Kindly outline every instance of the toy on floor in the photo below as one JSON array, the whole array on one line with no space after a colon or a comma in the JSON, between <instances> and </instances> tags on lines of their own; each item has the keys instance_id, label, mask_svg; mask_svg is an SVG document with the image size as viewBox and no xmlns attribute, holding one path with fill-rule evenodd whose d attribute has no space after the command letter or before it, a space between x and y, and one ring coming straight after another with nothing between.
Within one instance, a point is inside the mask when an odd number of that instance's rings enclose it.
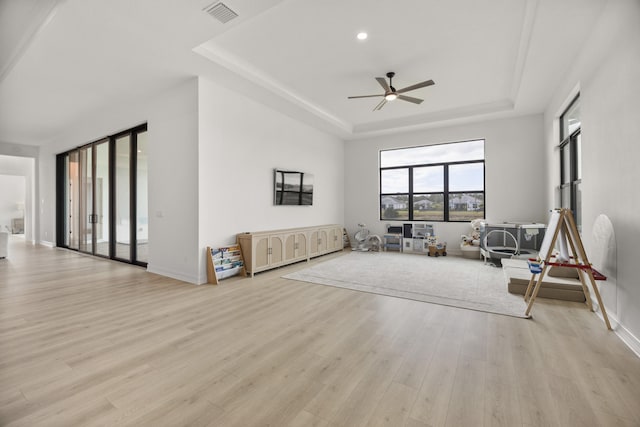
<instances>
[{"instance_id":1,"label":"toy on floor","mask_svg":"<svg viewBox=\"0 0 640 427\"><path fill-rule=\"evenodd\" d=\"M380 251L382 244L382 239L377 235L372 235L363 223L358 224L360 230L354 234L354 238L356 245L351 249L354 251L360 251L364 252L371 251Z\"/></svg>"},{"instance_id":2,"label":"toy on floor","mask_svg":"<svg viewBox=\"0 0 640 427\"><path fill-rule=\"evenodd\" d=\"M437 257L441 255L446 256L447 255L446 248L446 242L438 242L436 236L430 236L427 238L428 246L428 251L427 256L433 256Z\"/></svg>"},{"instance_id":3,"label":"toy on floor","mask_svg":"<svg viewBox=\"0 0 640 427\"><path fill-rule=\"evenodd\" d=\"M470 234L461 235L461 246L473 246L480 247L480 229L483 219L475 219L471 221L471 226L472 230Z\"/></svg>"}]
</instances>

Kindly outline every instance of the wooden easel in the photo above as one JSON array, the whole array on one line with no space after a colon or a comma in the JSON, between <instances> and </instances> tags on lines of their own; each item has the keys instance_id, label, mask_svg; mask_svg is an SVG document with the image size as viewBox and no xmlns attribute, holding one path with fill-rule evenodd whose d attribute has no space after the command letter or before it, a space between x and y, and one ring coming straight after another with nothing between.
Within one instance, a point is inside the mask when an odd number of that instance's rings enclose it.
<instances>
[{"instance_id":1,"label":"wooden easel","mask_svg":"<svg viewBox=\"0 0 640 427\"><path fill-rule=\"evenodd\" d=\"M606 280L605 276L593 269L588 259L571 211L563 208L552 212L549 224L539 252L538 261L543 263L540 271L534 268L540 263L529 263L532 276L528 285L524 298L528 303L525 315L528 317L541 286L543 278L549 267L556 266L577 269L578 274L586 300L587 305L591 311L594 311L585 276L588 278L602 313L607 329L612 329L595 280ZM557 242L559 249L559 254L555 256L552 254ZM571 251L571 256L569 256L569 247ZM567 241L569 246L567 249Z\"/></svg>"}]
</instances>

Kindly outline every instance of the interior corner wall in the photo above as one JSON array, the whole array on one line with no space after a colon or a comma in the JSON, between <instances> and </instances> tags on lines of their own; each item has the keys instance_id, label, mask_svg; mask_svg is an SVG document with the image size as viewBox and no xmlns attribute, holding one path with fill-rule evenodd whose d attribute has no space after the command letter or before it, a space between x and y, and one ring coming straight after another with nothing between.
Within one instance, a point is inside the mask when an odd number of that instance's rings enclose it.
<instances>
[{"instance_id":1,"label":"interior corner wall","mask_svg":"<svg viewBox=\"0 0 640 427\"><path fill-rule=\"evenodd\" d=\"M640 290L637 267L638 246L640 241L640 200L638 186L640 179L638 134L640 129L640 2L633 0L609 0L583 48L577 56L572 69L545 113L545 132L548 153L554 153L549 170L550 190L559 186L559 164L557 123L564 102L574 86L580 85L582 173L582 238L588 255L603 249L594 247L593 225L600 214L608 216L614 227L616 243L617 266L599 287L608 313L620 323L615 329L640 356Z\"/></svg>"},{"instance_id":2,"label":"interior corner wall","mask_svg":"<svg viewBox=\"0 0 640 427\"><path fill-rule=\"evenodd\" d=\"M344 222L344 142L336 137L326 134L204 78L199 78L199 219L199 232L201 260L201 282L206 281L205 266L205 246L219 246L235 243L236 234L243 232L291 228ZM312 206L274 206L274 167L314 174L314 198Z\"/></svg>"},{"instance_id":3,"label":"interior corner wall","mask_svg":"<svg viewBox=\"0 0 640 427\"><path fill-rule=\"evenodd\" d=\"M358 223L365 223L371 232L377 234L384 233L386 224L396 225L409 221L380 221L379 216L379 150L481 139L485 139L485 199L487 220L494 222L516 221L537 222L546 222L546 208L545 204L546 174L544 156L543 115L533 115L509 119L495 120L378 137L347 142L345 150L346 173L345 198L346 202L345 222L351 237L358 230ZM469 222L455 223L434 222L434 231L440 240L447 242L447 251L453 254L460 253L460 238L462 234L468 234L471 230Z\"/></svg>"},{"instance_id":4,"label":"interior corner wall","mask_svg":"<svg viewBox=\"0 0 640 427\"><path fill-rule=\"evenodd\" d=\"M39 158L40 220L40 230L39 241L53 242L56 235L55 155L146 122L148 126L148 143L149 250L148 271L194 283L198 282L198 174L197 79L193 78L179 84L155 96L133 104L118 104L93 113L52 142L41 147Z\"/></svg>"}]
</instances>

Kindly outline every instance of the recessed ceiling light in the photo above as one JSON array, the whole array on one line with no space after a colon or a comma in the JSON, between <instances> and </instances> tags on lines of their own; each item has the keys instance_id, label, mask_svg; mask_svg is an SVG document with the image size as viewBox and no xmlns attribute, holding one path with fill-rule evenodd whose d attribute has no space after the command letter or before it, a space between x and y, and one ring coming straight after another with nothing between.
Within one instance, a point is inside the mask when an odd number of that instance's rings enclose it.
<instances>
[{"instance_id":1,"label":"recessed ceiling light","mask_svg":"<svg viewBox=\"0 0 640 427\"><path fill-rule=\"evenodd\" d=\"M358 40L363 40L367 39L368 35L366 32L359 32L357 35Z\"/></svg>"}]
</instances>

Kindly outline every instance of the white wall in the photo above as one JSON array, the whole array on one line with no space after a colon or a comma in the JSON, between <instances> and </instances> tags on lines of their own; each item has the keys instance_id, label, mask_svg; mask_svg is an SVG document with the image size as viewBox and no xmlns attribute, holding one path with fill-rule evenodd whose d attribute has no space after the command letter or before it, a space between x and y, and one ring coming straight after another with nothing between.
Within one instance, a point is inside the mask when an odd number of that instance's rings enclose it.
<instances>
[{"instance_id":1,"label":"white wall","mask_svg":"<svg viewBox=\"0 0 640 427\"><path fill-rule=\"evenodd\" d=\"M162 95L154 102L155 106L149 111L148 130L149 230L149 271L197 283L200 253L198 249L198 127L197 98L198 86L196 78Z\"/></svg>"},{"instance_id":2,"label":"white wall","mask_svg":"<svg viewBox=\"0 0 640 427\"><path fill-rule=\"evenodd\" d=\"M201 257L200 282L206 281L204 255L206 246L218 246L234 243L236 233L336 223L343 224L344 206L344 143L337 138L321 132L201 77L199 95L199 176L200 188L199 204L200 220L199 231ZM276 167L306 172L314 174L314 206L273 206L273 171Z\"/></svg>"},{"instance_id":3,"label":"white wall","mask_svg":"<svg viewBox=\"0 0 640 427\"><path fill-rule=\"evenodd\" d=\"M55 154L60 153L144 122L148 122L149 236L149 271L194 283L206 282L205 247L228 244L235 241L235 234L245 231L281 228L343 222L344 202L344 181L343 142L208 81L194 78L154 98L135 105L120 106L94 113L41 151L40 161L42 201L42 231L39 239L52 242L55 238ZM293 168L315 174L314 207L273 207L273 167Z\"/></svg>"},{"instance_id":4,"label":"white wall","mask_svg":"<svg viewBox=\"0 0 640 427\"><path fill-rule=\"evenodd\" d=\"M478 139L485 139L485 184L486 218L493 222L516 221L546 222L547 217L546 194L546 174L542 115L536 115L509 119L498 120L385 136L347 142L345 150L345 223L351 235L358 230L357 224L364 222L373 233L379 234L385 232L385 224L398 225L407 221L379 221L379 150ZM448 252L454 253L459 252L460 235L470 232L469 223L450 223L434 222L435 232L439 239L448 242Z\"/></svg>"},{"instance_id":5,"label":"white wall","mask_svg":"<svg viewBox=\"0 0 640 427\"><path fill-rule=\"evenodd\" d=\"M566 100L576 86L580 86L581 100L583 186L582 192L583 238L588 255L602 249L594 247L593 226L595 219L601 214L607 215L613 224L617 243L617 272L600 286L608 313L621 322L616 331L640 354L640 292L637 258L640 237L640 193L638 189L640 149L638 138L640 132L640 2L632 0L610 0L575 61L575 65L546 111L544 125L548 152L552 153L549 170L550 190L559 184L559 155L554 148L558 143L557 120Z\"/></svg>"}]
</instances>

